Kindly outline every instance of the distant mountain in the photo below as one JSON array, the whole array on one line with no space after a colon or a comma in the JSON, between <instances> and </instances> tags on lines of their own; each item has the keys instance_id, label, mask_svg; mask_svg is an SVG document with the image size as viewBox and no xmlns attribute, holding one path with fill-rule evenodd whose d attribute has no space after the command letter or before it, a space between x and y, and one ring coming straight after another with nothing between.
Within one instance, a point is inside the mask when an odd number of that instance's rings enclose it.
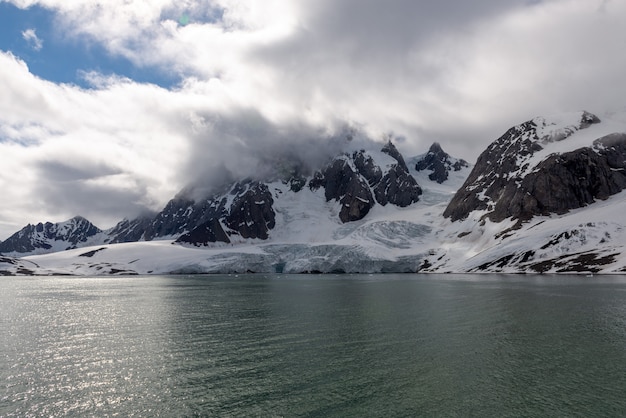
<instances>
[{"instance_id":1,"label":"distant mountain","mask_svg":"<svg viewBox=\"0 0 626 418\"><path fill-rule=\"evenodd\" d=\"M338 202L340 206L338 217L342 223L362 220L376 203L384 206L389 203L402 207L418 201L421 190L415 179L411 176L402 157L393 144L388 142L377 155L363 150L338 156L310 178L303 177L298 170L290 170L280 182L287 187L272 187L271 183L249 180L235 183L230 189L199 202L182 199L172 200L155 221L157 234L169 235L180 234L176 242L197 245L205 245L216 242L228 243L250 239L268 240L276 224L275 201L300 193L306 188L310 194L322 189L326 202Z\"/></svg>"},{"instance_id":2,"label":"distant mountain","mask_svg":"<svg viewBox=\"0 0 626 418\"><path fill-rule=\"evenodd\" d=\"M419 158L416 162L415 168L417 171L430 170L429 179L438 183L442 183L447 180L450 172L455 171L457 172L465 168L469 167L469 163L462 159L453 158L442 149L439 143L435 142L431 146L427 154Z\"/></svg>"},{"instance_id":3,"label":"distant mountain","mask_svg":"<svg viewBox=\"0 0 626 418\"><path fill-rule=\"evenodd\" d=\"M205 245L218 242L231 243L231 239L257 239L264 240L268 239L270 231L274 228L276 215L273 208L274 199L267 185L258 181L247 180L235 183L228 192L222 195L217 195L198 204L190 202L187 207L190 214L199 213L198 221L189 223L183 218L177 217L176 219L179 223L178 230L188 231L179 236L176 242L197 245Z\"/></svg>"},{"instance_id":4,"label":"distant mountain","mask_svg":"<svg viewBox=\"0 0 626 418\"><path fill-rule=\"evenodd\" d=\"M47 222L34 225L29 224L8 238L4 241L0 243L0 253L6 255L40 254L48 252L61 251L89 245L97 242L103 238L102 231L86 219L80 216L77 216L67 221L58 223L53 223Z\"/></svg>"}]
</instances>

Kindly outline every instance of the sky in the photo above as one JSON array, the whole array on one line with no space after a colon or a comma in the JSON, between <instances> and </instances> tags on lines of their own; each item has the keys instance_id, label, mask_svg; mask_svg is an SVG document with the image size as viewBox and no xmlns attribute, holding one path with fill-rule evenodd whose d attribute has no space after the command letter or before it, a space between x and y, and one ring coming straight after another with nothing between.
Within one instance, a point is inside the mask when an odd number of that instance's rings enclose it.
<instances>
[{"instance_id":1,"label":"sky","mask_svg":"<svg viewBox=\"0 0 626 418\"><path fill-rule=\"evenodd\" d=\"M378 144L390 136L405 156L421 154L436 140L451 155L473 162L483 149L511 126L537 116L585 109L601 116L626 110L626 24L625 0L209 0L0 0L0 239L4 239L30 222L59 222L80 214L105 229L123 218L161 209L178 191L191 184L215 184L227 178L260 175L280 158L297 157L313 166L354 136L359 144Z\"/></svg>"}]
</instances>

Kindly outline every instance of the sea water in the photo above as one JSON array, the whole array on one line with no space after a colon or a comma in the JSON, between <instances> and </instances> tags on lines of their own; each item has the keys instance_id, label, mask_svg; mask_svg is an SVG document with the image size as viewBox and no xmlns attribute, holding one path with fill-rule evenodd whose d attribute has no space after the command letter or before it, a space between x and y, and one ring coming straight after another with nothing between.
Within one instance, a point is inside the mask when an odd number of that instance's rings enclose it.
<instances>
[{"instance_id":1,"label":"sea water","mask_svg":"<svg viewBox=\"0 0 626 418\"><path fill-rule=\"evenodd\" d=\"M0 417L44 416L361 416L626 416L626 279L622 277L455 275L217 275L199 276L91 277L0 277Z\"/></svg>"}]
</instances>

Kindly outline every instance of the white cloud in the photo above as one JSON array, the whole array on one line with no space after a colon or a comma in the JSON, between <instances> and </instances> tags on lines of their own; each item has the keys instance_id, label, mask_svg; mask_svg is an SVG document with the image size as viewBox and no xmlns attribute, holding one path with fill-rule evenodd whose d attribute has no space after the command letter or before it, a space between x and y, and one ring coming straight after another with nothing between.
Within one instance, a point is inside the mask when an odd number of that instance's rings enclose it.
<instances>
[{"instance_id":1,"label":"white cloud","mask_svg":"<svg viewBox=\"0 0 626 418\"><path fill-rule=\"evenodd\" d=\"M78 214L85 216L100 226L107 227L123 217L135 215L147 208L158 210L183 187L192 182L202 184L215 182L216 168L225 168L234 176L252 175L262 170L259 161L266 161L283 148L286 153L293 144L308 144L307 159L324 152L312 149L323 138L333 133L297 124L278 127L254 109L240 107L235 103L206 99L215 88L208 82L189 82L173 92L153 85L139 84L127 79L88 75L97 87L87 90L71 85L59 85L33 77L24 63L11 54L0 53L0 88L6 93L0 97L0 152L5 170L0 171L0 187L3 191L3 203L0 208L5 237L25 224L46 220L59 221Z\"/></svg>"},{"instance_id":2,"label":"white cloud","mask_svg":"<svg viewBox=\"0 0 626 418\"><path fill-rule=\"evenodd\" d=\"M23 62L8 53L0 53L0 155L22 174L0 173L0 184L8 197L0 207L0 219L20 227L28 213L30 222L80 213L88 217L89 201L98 191L117 204L92 210L94 219L109 222L144 205L156 208L200 173L212 177L219 163L250 167L267 158L267 151L298 145L310 151L315 135L327 139L347 125L360 126L374 139L391 130L407 139L401 144L405 152L422 152L434 141L440 142L447 151L470 160L511 125L539 114L582 109L600 113L625 106L626 86L622 81L626 65L621 43L626 37L626 2L582 0L549 0L540 2L488 0L470 2L395 0L252 0L176 1L12 0L20 8L36 4L54 11L59 30L75 42L97 42L111 54L125 57L139 67L148 67L179 76L182 83L170 90L91 72L84 75L93 85L91 91L47 82L31 75ZM190 17L187 25L178 23L182 15Z\"/></svg>"},{"instance_id":3,"label":"white cloud","mask_svg":"<svg viewBox=\"0 0 626 418\"><path fill-rule=\"evenodd\" d=\"M37 36L36 31L36 30L31 28L26 30L22 32L22 36L23 38L31 47L32 48L37 51L41 50L43 46L43 41Z\"/></svg>"}]
</instances>

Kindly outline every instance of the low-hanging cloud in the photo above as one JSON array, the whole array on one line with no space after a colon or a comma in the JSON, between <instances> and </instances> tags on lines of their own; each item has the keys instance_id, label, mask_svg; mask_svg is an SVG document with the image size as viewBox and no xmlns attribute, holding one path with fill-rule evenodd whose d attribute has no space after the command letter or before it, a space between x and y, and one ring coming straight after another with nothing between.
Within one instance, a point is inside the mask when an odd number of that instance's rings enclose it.
<instances>
[{"instance_id":1,"label":"low-hanging cloud","mask_svg":"<svg viewBox=\"0 0 626 418\"><path fill-rule=\"evenodd\" d=\"M272 122L256 109L248 108L231 109L227 114L206 113L193 115L193 127L188 134L190 141L190 152L179 174L181 182L189 186L186 191L189 197L199 198L234 180L248 178L263 180L270 180L279 178L284 167L289 166L296 170L298 174L309 175L339 153L361 148L365 149L380 148L380 143L369 138L356 126L351 126L340 120L332 121L325 125L314 125L298 120L281 123Z\"/></svg>"}]
</instances>

